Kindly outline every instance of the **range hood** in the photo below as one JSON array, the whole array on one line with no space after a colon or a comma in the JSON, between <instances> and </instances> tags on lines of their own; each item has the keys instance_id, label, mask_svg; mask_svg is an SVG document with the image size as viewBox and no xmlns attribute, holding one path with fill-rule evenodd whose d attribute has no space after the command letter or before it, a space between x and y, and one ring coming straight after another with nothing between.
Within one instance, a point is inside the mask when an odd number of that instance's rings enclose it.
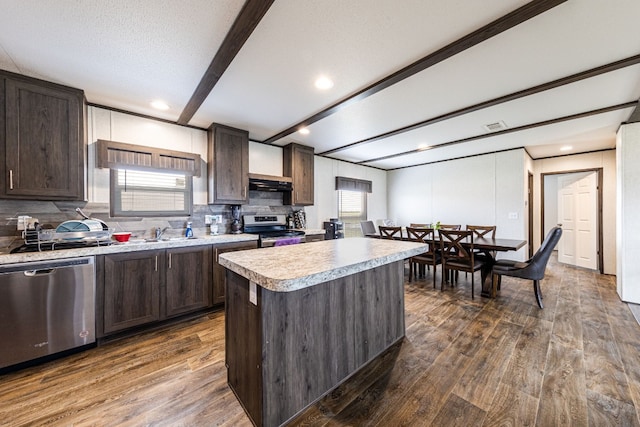
<instances>
[{"instance_id":1,"label":"range hood","mask_svg":"<svg viewBox=\"0 0 640 427\"><path fill-rule=\"evenodd\" d=\"M288 177L276 176L257 174L253 174L249 173L249 189L256 191L283 192L287 192L292 191L292 178Z\"/></svg>"}]
</instances>

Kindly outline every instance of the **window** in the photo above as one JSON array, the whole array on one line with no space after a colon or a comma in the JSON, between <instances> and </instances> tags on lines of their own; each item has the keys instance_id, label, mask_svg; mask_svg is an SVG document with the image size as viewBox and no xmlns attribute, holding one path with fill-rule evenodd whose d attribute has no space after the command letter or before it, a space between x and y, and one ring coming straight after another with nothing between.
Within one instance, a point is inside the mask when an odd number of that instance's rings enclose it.
<instances>
[{"instance_id":1,"label":"window","mask_svg":"<svg viewBox=\"0 0 640 427\"><path fill-rule=\"evenodd\" d=\"M192 214L192 176L183 173L157 172L126 169L111 169L111 210L111 216L186 216Z\"/></svg>"},{"instance_id":2,"label":"window","mask_svg":"<svg viewBox=\"0 0 640 427\"><path fill-rule=\"evenodd\" d=\"M367 220L367 193L363 192L346 190L338 190L338 204L339 218L343 223L345 237L362 237L360 222Z\"/></svg>"},{"instance_id":3,"label":"window","mask_svg":"<svg viewBox=\"0 0 640 427\"><path fill-rule=\"evenodd\" d=\"M338 190L338 217L343 223L345 237L363 237L361 229L360 222L367 220L367 193L372 192L372 181L336 176L336 190Z\"/></svg>"}]
</instances>

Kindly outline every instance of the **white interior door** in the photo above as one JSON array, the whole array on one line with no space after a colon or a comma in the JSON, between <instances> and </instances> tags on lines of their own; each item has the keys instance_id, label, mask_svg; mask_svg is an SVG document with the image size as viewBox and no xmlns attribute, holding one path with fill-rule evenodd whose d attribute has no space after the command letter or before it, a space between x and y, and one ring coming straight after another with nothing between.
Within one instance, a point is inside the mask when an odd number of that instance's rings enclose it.
<instances>
[{"instance_id":1,"label":"white interior door","mask_svg":"<svg viewBox=\"0 0 640 427\"><path fill-rule=\"evenodd\" d=\"M558 245L558 261L563 263L591 269L597 269L597 223L596 219L597 207L597 172L583 172L563 175L558 178L558 219L563 229L563 235Z\"/></svg>"}]
</instances>

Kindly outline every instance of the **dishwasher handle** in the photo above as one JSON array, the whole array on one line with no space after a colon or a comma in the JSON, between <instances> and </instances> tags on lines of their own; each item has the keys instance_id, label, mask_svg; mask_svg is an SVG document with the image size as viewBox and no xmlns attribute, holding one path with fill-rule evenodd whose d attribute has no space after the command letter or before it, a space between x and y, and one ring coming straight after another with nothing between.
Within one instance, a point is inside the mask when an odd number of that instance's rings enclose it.
<instances>
[{"instance_id":1,"label":"dishwasher handle","mask_svg":"<svg viewBox=\"0 0 640 427\"><path fill-rule=\"evenodd\" d=\"M53 274L56 270L56 268L47 268L49 269L29 270L24 271L24 275L28 277L31 277L45 275Z\"/></svg>"}]
</instances>

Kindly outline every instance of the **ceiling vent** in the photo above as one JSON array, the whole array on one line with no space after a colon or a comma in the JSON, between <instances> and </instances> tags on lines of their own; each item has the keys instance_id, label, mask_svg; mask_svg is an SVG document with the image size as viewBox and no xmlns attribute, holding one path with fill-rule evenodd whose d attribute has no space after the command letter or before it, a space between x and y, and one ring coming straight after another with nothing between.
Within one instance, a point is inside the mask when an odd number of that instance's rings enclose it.
<instances>
[{"instance_id":1,"label":"ceiling vent","mask_svg":"<svg viewBox=\"0 0 640 427\"><path fill-rule=\"evenodd\" d=\"M506 129L507 128L506 124L502 121L501 121L489 124L483 126L486 130L490 132L494 132Z\"/></svg>"}]
</instances>

